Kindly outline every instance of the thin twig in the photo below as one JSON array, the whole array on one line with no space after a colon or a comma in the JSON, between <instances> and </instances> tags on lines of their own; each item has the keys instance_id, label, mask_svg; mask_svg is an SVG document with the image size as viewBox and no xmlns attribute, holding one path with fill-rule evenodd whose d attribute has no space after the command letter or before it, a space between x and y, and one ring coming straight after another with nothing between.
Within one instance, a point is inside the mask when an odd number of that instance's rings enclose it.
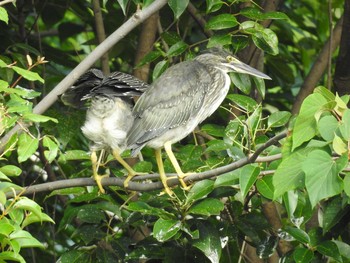
<instances>
[{"instance_id":1,"label":"thin twig","mask_svg":"<svg viewBox=\"0 0 350 263\"><path fill-rule=\"evenodd\" d=\"M2 6L9 3L15 2L17 0L5 0L0 2L0 6Z\"/></svg>"},{"instance_id":2,"label":"thin twig","mask_svg":"<svg viewBox=\"0 0 350 263\"><path fill-rule=\"evenodd\" d=\"M211 178L233 171L247 164L255 162L260 159L257 157L266 149L270 146L276 144L280 140L286 137L288 133L282 133L275 136L269 140L259 148L257 150L253 155L237 161L228 165L207 171L190 175L184 178L184 182L193 182ZM46 183L30 186L19 192L23 195L30 195L34 193L45 192L72 187L76 187L95 186L96 184L95 180L91 178L78 178L76 179L72 179ZM153 182L149 183L130 181L127 190L143 192L162 189L165 186L160 182ZM102 178L102 186L117 186L124 187L124 178L109 177L111 178ZM167 176L174 178L168 180L168 186L174 186L180 184L176 174L168 174ZM151 178L158 179L160 175L156 174L151 175L147 175ZM7 198L15 197L13 192L6 193ZM140 179L140 177L135 177L135 180Z\"/></svg>"}]
</instances>

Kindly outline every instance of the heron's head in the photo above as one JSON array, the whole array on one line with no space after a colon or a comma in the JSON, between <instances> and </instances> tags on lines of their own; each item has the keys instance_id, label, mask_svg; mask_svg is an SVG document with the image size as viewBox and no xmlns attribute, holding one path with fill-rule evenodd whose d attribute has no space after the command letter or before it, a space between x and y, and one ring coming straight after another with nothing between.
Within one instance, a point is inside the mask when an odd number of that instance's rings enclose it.
<instances>
[{"instance_id":1,"label":"heron's head","mask_svg":"<svg viewBox=\"0 0 350 263\"><path fill-rule=\"evenodd\" d=\"M246 74L265 79L271 79L270 77L254 68L240 61L235 57L231 54L225 50L220 48L213 48L205 51L195 59L205 64L214 66L226 72L232 72Z\"/></svg>"}]
</instances>

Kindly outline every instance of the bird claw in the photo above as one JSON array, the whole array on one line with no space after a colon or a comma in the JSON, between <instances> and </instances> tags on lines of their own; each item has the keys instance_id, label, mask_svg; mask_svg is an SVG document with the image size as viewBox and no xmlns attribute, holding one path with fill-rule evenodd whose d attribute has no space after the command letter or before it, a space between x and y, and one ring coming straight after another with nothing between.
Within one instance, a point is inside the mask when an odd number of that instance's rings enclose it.
<instances>
[{"instance_id":1,"label":"bird claw","mask_svg":"<svg viewBox=\"0 0 350 263\"><path fill-rule=\"evenodd\" d=\"M132 171L131 173L130 171L127 177L124 182L124 188L128 188L129 183L132 179L134 177L137 175L146 175L149 173L140 172Z\"/></svg>"},{"instance_id":2,"label":"bird claw","mask_svg":"<svg viewBox=\"0 0 350 263\"><path fill-rule=\"evenodd\" d=\"M104 187L103 189L102 184L101 182L103 178L108 177L110 176L108 174L102 175L94 174L93 177L99 189L99 193L104 194L105 192Z\"/></svg>"}]
</instances>

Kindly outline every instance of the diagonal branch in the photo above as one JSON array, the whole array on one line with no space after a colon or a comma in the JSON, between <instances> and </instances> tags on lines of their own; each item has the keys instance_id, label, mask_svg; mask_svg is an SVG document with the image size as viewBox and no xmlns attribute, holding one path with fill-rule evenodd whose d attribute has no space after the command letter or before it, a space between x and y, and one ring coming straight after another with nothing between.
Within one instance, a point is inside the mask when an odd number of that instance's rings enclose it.
<instances>
[{"instance_id":1,"label":"diagonal branch","mask_svg":"<svg viewBox=\"0 0 350 263\"><path fill-rule=\"evenodd\" d=\"M185 182L193 182L211 178L230 172L248 164L256 162L260 154L269 147L275 144L280 140L286 137L288 133L284 132L273 137L255 151L257 152L250 156L232 163L228 165L200 173L193 174L184 178ZM63 180L30 186L26 187L24 191L17 191L16 194L26 195L30 195L41 192L45 192L72 187L96 186L96 181L91 178L77 178L73 179ZM143 192L148 191L163 189L163 184L160 182L145 183L144 181L139 182L135 182L135 180L146 179L151 179L159 178L159 174L150 174L150 175L135 177L133 179L134 181L129 182L127 190ZM124 187L124 182L125 178L118 178L114 177L112 178L104 178L102 181L103 186L117 186ZM167 177L176 177L168 180L168 185L171 186L179 185L179 181L176 176L176 174L168 174ZM13 192L9 192L5 195L9 198L15 197L14 196ZM273 161L275 158L268 159L265 157L261 157L262 161Z\"/></svg>"},{"instance_id":2,"label":"diagonal branch","mask_svg":"<svg viewBox=\"0 0 350 263\"><path fill-rule=\"evenodd\" d=\"M122 39L131 31L137 26L153 14L162 8L167 2L167 0L156 0L150 5L142 10L139 10L130 18L99 45L80 63L46 96L33 108L33 113L40 114L44 112L57 100L59 95L63 93L85 72L100 58L119 41ZM0 153L2 152L4 147L13 134L20 131L21 127L17 125L12 129L1 139L0 146Z\"/></svg>"}]
</instances>

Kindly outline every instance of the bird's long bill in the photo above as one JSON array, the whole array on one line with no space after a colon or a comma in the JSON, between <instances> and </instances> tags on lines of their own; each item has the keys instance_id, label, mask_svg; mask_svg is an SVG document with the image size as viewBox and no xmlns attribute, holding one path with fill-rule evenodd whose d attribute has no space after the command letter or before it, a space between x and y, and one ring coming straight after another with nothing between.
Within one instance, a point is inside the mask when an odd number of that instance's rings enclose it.
<instances>
[{"instance_id":1,"label":"bird's long bill","mask_svg":"<svg viewBox=\"0 0 350 263\"><path fill-rule=\"evenodd\" d=\"M229 63L225 63L228 68L232 69L233 72L241 73L244 74L248 74L257 77L265 79L271 79L269 76L250 66L244 63L237 60Z\"/></svg>"}]
</instances>

